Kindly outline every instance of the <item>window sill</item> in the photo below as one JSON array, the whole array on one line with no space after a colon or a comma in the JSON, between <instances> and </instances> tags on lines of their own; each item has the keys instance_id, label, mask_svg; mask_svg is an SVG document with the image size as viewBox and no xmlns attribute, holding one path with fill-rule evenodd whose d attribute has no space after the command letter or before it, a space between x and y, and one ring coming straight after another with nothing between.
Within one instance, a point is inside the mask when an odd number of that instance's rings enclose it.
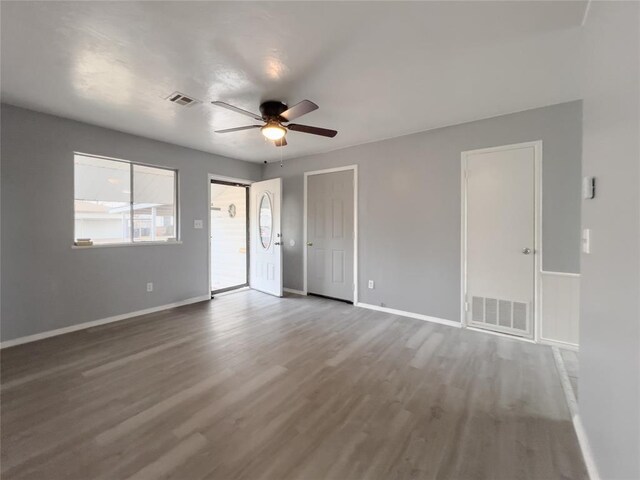
<instances>
[{"instance_id":1,"label":"window sill","mask_svg":"<svg viewBox=\"0 0 640 480\"><path fill-rule=\"evenodd\" d=\"M177 245L182 244L182 241L173 241L169 242L165 241L151 241L147 242L124 243L112 244L101 244L86 246L82 246L72 245L70 248L80 250L87 249L104 248L127 247L155 246L162 245L164 246L169 245Z\"/></svg>"}]
</instances>

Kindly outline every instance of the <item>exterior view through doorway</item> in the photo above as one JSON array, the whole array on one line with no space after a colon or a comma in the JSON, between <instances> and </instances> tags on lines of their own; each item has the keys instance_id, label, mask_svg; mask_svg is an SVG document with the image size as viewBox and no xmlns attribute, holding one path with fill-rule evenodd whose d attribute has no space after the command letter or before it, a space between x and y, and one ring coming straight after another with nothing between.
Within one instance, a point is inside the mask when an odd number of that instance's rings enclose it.
<instances>
[{"instance_id":1,"label":"exterior view through doorway","mask_svg":"<svg viewBox=\"0 0 640 480\"><path fill-rule=\"evenodd\" d=\"M249 196L249 185L215 180L211 180L210 206L210 282L212 295L248 286L249 260L248 236L249 220L248 202Z\"/></svg>"}]
</instances>

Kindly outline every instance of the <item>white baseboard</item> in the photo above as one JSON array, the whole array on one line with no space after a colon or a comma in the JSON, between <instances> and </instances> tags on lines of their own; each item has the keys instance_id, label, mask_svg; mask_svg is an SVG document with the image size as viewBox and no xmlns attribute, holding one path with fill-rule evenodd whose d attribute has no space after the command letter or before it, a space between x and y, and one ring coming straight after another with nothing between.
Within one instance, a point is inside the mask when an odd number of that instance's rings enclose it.
<instances>
[{"instance_id":1,"label":"white baseboard","mask_svg":"<svg viewBox=\"0 0 640 480\"><path fill-rule=\"evenodd\" d=\"M590 480L598 480L600 479L588 439L580 418L578 408L578 404L570 382L564 361L558 347L554 346L552 349L556 365L569 410L571 415L574 428L580 447Z\"/></svg>"},{"instance_id":2,"label":"white baseboard","mask_svg":"<svg viewBox=\"0 0 640 480\"><path fill-rule=\"evenodd\" d=\"M368 309L397 315L421 320L445 325L456 328L461 328L461 324L458 322L425 315L416 313L399 310L386 307L382 307L370 304L357 302L355 306Z\"/></svg>"},{"instance_id":3,"label":"white baseboard","mask_svg":"<svg viewBox=\"0 0 640 480\"><path fill-rule=\"evenodd\" d=\"M545 345L547 345L577 352L579 351L579 345L577 344L544 338L540 338L538 343Z\"/></svg>"},{"instance_id":4,"label":"white baseboard","mask_svg":"<svg viewBox=\"0 0 640 480\"><path fill-rule=\"evenodd\" d=\"M580 416L576 414L573 417L573 423L585 463L590 480L600 480L596 465L587 436L581 421Z\"/></svg>"},{"instance_id":5,"label":"white baseboard","mask_svg":"<svg viewBox=\"0 0 640 480\"><path fill-rule=\"evenodd\" d=\"M580 277L580 273L559 272L555 271L549 271L541 270L541 274L546 275L564 276L571 277L579 278Z\"/></svg>"},{"instance_id":6,"label":"white baseboard","mask_svg":"<svg viewBox=\"0 0 640 480\"><path fill-rule=\"evenodd\" d=\"M5 341L0 343L0 349L6 348L36 341L51 337L98 326L156 312L203 301L210 300L210 295L205 295L196 297L173 303L109 317L52 330Z\"/></svg>"},{"instance_id":7,"label":"white baseboard","mask_svg":"<svg viewBox=\"0 0 640 480\"><path fill-rule=\"evenodd\" d=\"M306 292L299 290L292 289L288 288L283 288L284 291L289 293L305 296L308 294Z\"/></svg>"},{"instance_id":8,"label":"white baseboard","mask_svg":"<svg viewBox=\"0 0 640 480\"><path fill-rule=\"evenodd\" d=\"M468 330L485 334L493 335L512 340L535 344L537 342L533 339L516 335L509 334L496 331L484 328L475 327L466 325L465 328Z\"/></svg>"}]
</instances>

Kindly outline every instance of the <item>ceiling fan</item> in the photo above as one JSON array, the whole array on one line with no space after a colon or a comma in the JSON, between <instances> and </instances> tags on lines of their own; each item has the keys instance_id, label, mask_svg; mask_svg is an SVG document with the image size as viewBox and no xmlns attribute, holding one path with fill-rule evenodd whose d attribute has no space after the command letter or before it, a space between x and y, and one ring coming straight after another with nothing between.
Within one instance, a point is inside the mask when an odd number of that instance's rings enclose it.
<instances>
[{"instance_id":1,"label":"ceiling fan","mask_svg":"<svg viewBox=\"0 0 640 480\"><path fill-rule=\"evenodd\" d=\"M285 136L288 130L334 138L338 132L333 130L305 125L290 123L291 121L315 110L319 108L316 104L308 100L304 100L290 107L279 101L267 101L261 104L259 108L262 115L256 114L221 101L213 101L212 104L250 117L258 121L264 122L264 125L251 125L214 131L220 134L259 128L263 136L272 141L276 147L288 145Z\"/></svg>"}]
</instances>

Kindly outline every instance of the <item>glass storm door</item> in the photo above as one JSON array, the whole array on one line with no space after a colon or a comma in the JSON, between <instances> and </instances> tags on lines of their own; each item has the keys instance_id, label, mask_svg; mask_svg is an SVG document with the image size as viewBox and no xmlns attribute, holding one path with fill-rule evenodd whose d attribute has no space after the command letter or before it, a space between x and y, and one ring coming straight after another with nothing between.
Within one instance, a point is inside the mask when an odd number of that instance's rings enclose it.
<instances>
[{"instance_id":1,"label":"glass storm door","mask_svg":"<svg viewBox=\"0 0 640 480\"><path fill-rule=\"evenodd\" d=\"M211 275L210 282L212 294L230 290L248 285L248 186L212 181L211 186L210 225L210 258L211 264L210 269Z\"/></svg>"}]
</instances>

